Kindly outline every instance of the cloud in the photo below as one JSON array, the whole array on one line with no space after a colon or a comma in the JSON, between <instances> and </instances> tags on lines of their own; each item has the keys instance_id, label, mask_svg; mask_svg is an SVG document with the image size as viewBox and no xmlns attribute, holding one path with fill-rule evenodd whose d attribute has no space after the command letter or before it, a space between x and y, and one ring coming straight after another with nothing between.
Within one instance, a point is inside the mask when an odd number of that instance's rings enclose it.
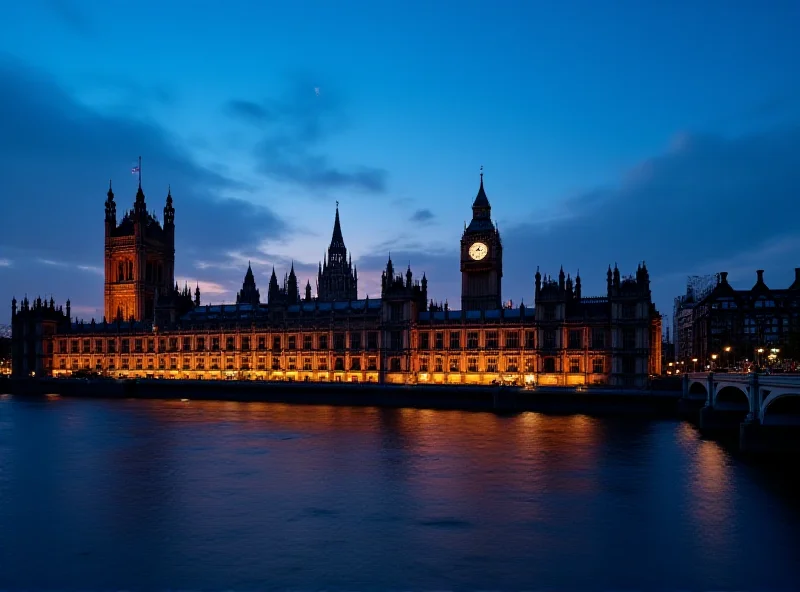
<instances>
[{"instance_id":1,"label":"cloud","mask_svg":"<svg viewBox=\"0 0 800 592\"><path fill-rule=\"evenodd\" d=\"M0 267L10 267L13 263L10 259L4 258L0 258Z\"/></svg>"},{"instance_id":2,"label":"cloud","mask_svg":"<svg viewBox=\"0 0 800 592\"><path fill-rule=\"evenodd\" d=\"M100 267L96 266L75 263L64 261L58 261L50 259L36 258L35 262L50 266L82 271L102 276L104 275L104 269Z\"/></svg>"},{"instance_id":3,"label":"cloud","mask_svg":"<svg viewBox=\"0 0 800 592\"><path fill-rule=\"evenodd\" d=\"M263 106L251 101L241 100L231 100L224 106L224 110L232 117L239 118L249 123L263 123L271 119L269 111Z\"/></svg>"},{"instance_id":4,"label":"cloud","mask_svg":"<svg viewBox=\"0 0 800 592\"><path fill-rule=\"evenodd\" d=\"M176 277L176 282L182 289L187 283L194 297L196 287L199 287L201 294L201 303L216 302L222 296L235 295L236 291L233 286L226 286L220 283L214 281L202 280L196 277L186 276Z\"/></svg>"},{"instance_id":5,"label":"cloud","mask_svg":"<svg viewBox=\"0 0 800 592\"><path fill-rule=\"evenodd\" d=\"M425 223L429 222L435 217L433 213L428 209L419 209L414 212L410 218L411 222Z\"/></svg>"},{"instance_id":6,"label":"cloud","mask_svg":"<svg viewBox=\"0 0 800 592\"><path fill-rule=\"evenodd\" d=\"M4 162L3 191L12 207L0 232L0 256L18 261L23 273L13 283L1 282L0 301L10 299L12 287L19 292L29 289L25 284L38 285L34 270L21 262L39 259L84 267L78 271L90 272L103 266L103 215L108 179L113 176L118 218L133 205L137 185L128 168L137 155L143 154L144 189L149 210L161 213L170 183L176 211L177 272L187 265L187 257L215 250L224 252L281 237L287 226L270 208L254 205L243 198L250 188L235 180L195 163L164 129L155 124L97 112L77 102L45 74L0 53L0 110L4 115L3 132L0 136L0 158ZM102 282L99 289L86 282L63 287L51 281L48 290L68 288L73 301L102 299Z\"/></svg>"},{"instance_id":7,"label":"cloud","mask_svg":"<svg viewBox=\"0 0 800 592\"><path fill-rule=\"evenodd\" d=\"M534 219L510 225L504 233L505 284L512 293L530 293L536 265L554 274L562 264L574 274L580 265L586 295L601 294L605 291L605 271L609 263L619 262L624 273L632 273L639 261L645 260L650 271L654 295L662 313L671 313L671 300L685 289L686 275L718 272L722 266L734 266L745 257L775 241L795 235L800 203L797 199L797 188L800 184L800 127L793 125L735 137L684 133L663 154L646 160L635 167L614 187L587 191L572 198L563 210L568 214L543 224ZM796 263L796 254L784 249L757 265L790 272ZM677 278L669 282L661 279L670 276Z\"/></svg>"},{"instance_id":8,"label":"cloud","mask_svg":"<svg viewBox=\"0 0 800 592\"><path fill-rule=\"evenodd\" d=\"M332 93L321 96L315 93L313 84L299 79L282 96L258 102L239 99L230 100L223 107L223 111L231 117L250 125L257 124L263 129L254 149L258 172L278 181L291 183L318 192L334 189L348 189L373 194L380 194L386 191L388 172L382 169L363 165L344 167L332 164L328 157L320 153L321 145L331 136L347 127L341 104Z\"/></svg>"}]
</instances>

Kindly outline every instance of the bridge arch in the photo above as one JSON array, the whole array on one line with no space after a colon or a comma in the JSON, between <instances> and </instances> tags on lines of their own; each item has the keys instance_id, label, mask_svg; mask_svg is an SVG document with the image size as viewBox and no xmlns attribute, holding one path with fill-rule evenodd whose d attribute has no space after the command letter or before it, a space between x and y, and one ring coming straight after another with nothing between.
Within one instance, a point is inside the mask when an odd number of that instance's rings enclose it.
<instances>
[{"instance_id":1,"label":"bridge arch","mask_svg":"<svg viewBox=\"0 0 800 592\"><path fill-rule=\"evenodd\" d=\"M708 392L706 386L703 382L695 381L691 381L689 387L689 394L696 395L702 395L707 396Z\"/></svg>"},{"instance_id":2,"label":"bridge arch","mask_svg":"<svg viewBox=\"0 0 800 592\"><path fill-rule=\"evenodd\" d=\"M742 411L746 412L749 411L749 399L745 390L741 387L737 385L723 384L717 385L715 397L715 407L721 410Z\"/></svg>"},{"instance_id":3,"label":"bridge arch","mask_svg":"<svg viewBox=\"0 0 800 592\"><path fill-rule=\"evenodd\" d=\"M800 391L772 391L764 400L761 410L761 422L765 425L800 425Z\"/></svg>"}]
</instances>

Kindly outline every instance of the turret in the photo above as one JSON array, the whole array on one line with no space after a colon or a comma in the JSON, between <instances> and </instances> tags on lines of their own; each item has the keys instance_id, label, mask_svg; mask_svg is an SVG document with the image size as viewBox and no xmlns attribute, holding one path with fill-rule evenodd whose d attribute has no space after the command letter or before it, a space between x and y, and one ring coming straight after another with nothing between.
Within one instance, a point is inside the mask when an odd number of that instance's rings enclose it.
<instances>
[{"instance_id":1,"label":"turret","mask_svg":"<svg viewBox=\"0 0 800 592\"><path fill-rule=\"evenodd\" d=\"M15 297L12 297L12 319L14 318L17 312L17 301Z\"/></svg>"},{"instance_id":2,"label":"turret","mask_svg":"<svg viewBox=\"0 0 800 592\"><path fill-rule=\"evenodd\" d=\"M563 269L563 265L562 264L559 274L559 291L563 293L565 290L565 274Z\"/></svg>"},{"instance_id":3,"label":"turret","mask_svg":"<svg viewBox=\"0 0 800 592\"><path fill-rule=\"evenodd\" d=\"M640 283L641 281L643 291L649 290L650 281L649 277L649 273L646 266L646 264L643 260L641 270L641 278Z\"/></svg>"},{"instance_id":4,"label":"turret","mask_svg":"<svg viewBox=\"0 0 800 592\"><path fill-rule=\"evenodd\" d=\"M406 287L410 288L412 284L412 272L410 266L410 261L409 263L406 274Z\"/></svg>"},{"instance_id":5,"label":"turret","mask_svg":"<svg viewBox=\"0 0 800 592\"><path fill-rule=\"evenodd\" d=\"M171 194L171 188L172 187L168 186L168 193L166 199L166 204L164 210L164 231L174 231L174 219L175 211L173 205L173 200Z\"/></svg>"},{"instance_id":6,"label":"turret","mask_svg":"<svg viewBox=\"0 0 800 592\"><path fill-rule=\"evenodd\" d=\"M134 204L134 216L138 219L146 217L147 213L147 208L144 194L141 185L141 180L138 187Z\"/></svg>"},{"instance_id":7,"label":"turret","mask_svg":"<svg viewBox=\"0 0 800 592\"><path fill-rule=\"evenodd\" d=\"M607 289L609 296L610 296L612 288L612 270L610 264L609 264L607 272Z\"/></svg>"},{"instance_id":8,"label":"turret","mask_svg":"<svg viewBox=\"0 0 800 592\"><path fill-rule=\"evenodd\" d=\"M290 305L299 302L299 292L297 279L292 261L290 272L288 277L287 286L287 301Z\"/></svg>"},{"instance_id":9,"label":"turret","mask_svg":"<svg viewBox=\"0 0 800 592\"><path fill-rule=\"evenodd\" d=\"M310 280L308 280L305 289L305 301L310 302L312 298L311 293L311 287Z\"/></svg>"},{"instance_id":10,"label":"turret","mask_svg":"<svg viewBox=\"0 0 800 592\"><path fill-rule=\"evenodd\" d=\"M274 267L273 267L268 290L268 301L270 304L274 304L278 302L279 298L280 289L278 285L278 282Z\"/></svg>"},{"instance_id":11,"label":"turret","mask_svg":"<svg viewBox=\"0 0 800 592\"><path fill-rule=\"evenodd\" d=\"M260 293L256 286L254 275L249 261L248 263L248 268L243 281L242 288L237 294L236 303L238 304L242 303L251 304L257 307L260 303Z\"/></svg>"},{"instance_id":12,"label":"turret","mask_svg":"<svg viewBox=\"0 0 800 592\"><path fill-rule=\"evenodd\" d=\"M199 281L196 285L195 295L194 302L195 306L198 307L200 306L200 294Z\"/></svg>"},{"instance_id":13,"label":"turret","mask_svg":"<svg viewBox=\"0 0 800 592\"><path fill-rule=\"evenodd\" d=\"M109 182L109 188L107 194L107 199L105 203L105 224L106 236L110 235L112 231L116 228L116 205L114 199L114 194L112 188L111 179Z\"/></svg>"},{"instance_id":14,"label":"turret","mask_svg":"<svg viewBox=\"0 0 800 592\"><path fill-rule=\"evenodd\" d=\"M391 255L389 253L389 258L387 264L386 270L387 280L388 282L392 282L394 278L394 271L393 264L391 259Z\"/></svg>"},{"instance_id":15,"label":"turret","mask_svg":"<svg viewBox=\"0 0 800 592\"><path fill-rule=\"evenodd\" d=\"M614 276L613 283L614 287L618 289L620 286L620 272L618 268L616 263L615 263L613 275Z\"/></svg>"},{"instance_id":16,"label":"turret","mask_svg":"<svg viewBox=\"0 0 800 592\"><path fill-rule=\"evenodd\" d=\"M69 299L67 299L66 304L66 317L71 320L71 303Z\"/></svg>"},{"instance_id":17,"label":"turret","mask_svg":"<svg viewBox=\"0 0 800 592\"><path fill-rule=\"evenodd\" d=\"M537 270L535 276L535 301L538 301L541 289L541 283L542 277L538 265Z\"/></svg>"},{"instance_id":18,"label":"turret","mask_svg":"<svg viewBox=\"0 0 800 592\"><path fill-rule=\"evenodd\" d=\"M579 273L579 269L575 279L575 299L579 301L580 301L581 297L581 281Z\"/></svg>"}]
</instances>

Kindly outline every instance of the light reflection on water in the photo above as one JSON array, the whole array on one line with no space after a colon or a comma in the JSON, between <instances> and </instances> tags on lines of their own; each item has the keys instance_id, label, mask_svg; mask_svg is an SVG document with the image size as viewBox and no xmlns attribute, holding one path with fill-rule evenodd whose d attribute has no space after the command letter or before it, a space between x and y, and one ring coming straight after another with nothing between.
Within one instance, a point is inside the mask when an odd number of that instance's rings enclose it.
<instances>
[{"instance_id":1,"label":"light reflection on water","mask_svg":"<svg viewBox=\"0 0 800 592\"><path fill-rule=\"evenodd\" d=\"M713 442L701 440L689 425L677 422L524 414L507 416L479 413L202 402L50 400L28 401L0 400L0 588L355 589L606 589L613 588L792 589L798 575L794 543L800 522L794 500L770 485L767 476L733 458Z\"/></svg>"}]
</instances>

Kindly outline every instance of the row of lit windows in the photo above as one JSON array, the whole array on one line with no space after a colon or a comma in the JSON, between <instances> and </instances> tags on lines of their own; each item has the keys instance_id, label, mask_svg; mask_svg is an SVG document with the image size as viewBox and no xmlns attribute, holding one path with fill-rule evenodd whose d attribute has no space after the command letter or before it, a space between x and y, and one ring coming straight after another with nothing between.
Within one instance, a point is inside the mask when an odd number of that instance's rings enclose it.
<instances>
[{"instance_id":1,"label":"row of lit windows","mask_svg":"<svg viewBox=\"0 0 800 592\"><path fill-rule=\"evenodd\" d=\"M287 350L328 350L330 345L335 350L377 350L379 346L379 331L367 331L365 335L361 332L337 332L332 335L332 344L328 334L272 335L270 340L267 335L251 336L195 336L148 338L103 338L59 339L59 353L144 353L190 351L234 351L267 350L268 345L274 350L281 350L285 344ZM501 332L496 330L467 331L464 341L460 330L447 331L419 331L418 342L420 350L443 349L460 350L464 347L468 349L501 349ZM536 330L525 330L521 343L521 332L517 330L502 331L502 346L507 349L519 349L521 344L525 349L535 349L537 344ZM572 349L582 349L586 344L586 332L582 329L568 329L566 336L567 348ZM603 349L607 348L606 329L593 327L588 334L589 347L593 349ZM559 346L563 341L556 330L541 330L541 348L552 348ZM402 331L391 331L389 335L389 349L401 349L404 344ZM623 341L626 349L635 347L635 328L623 328Z\"/></svg>"},{"instance_id":2,"label":"row of lit windows","mask_svg":"<svg viewBox=\"0 0 800 592\"><path fill-rule=\"evenodd\" d=\"M280 357L273 357L268 361L266 357L242 357L238 364L233 356L205 358L198 358L170 356L169 358L161 357L155 360L151 357L122 358L118 368L114 359L96 358L93 367L90 358L68 360L62 357L59 361L59 368L63 370L149 370L265 370L269 370L340 371L376 371L378 367L378 356L367 356L365 360L360 357L335 357L331 366L327 357L304 357L288 356L284 362ZM421 356L418 363L420 372L451 372L497 372L501 370L498 357L490 356L482 360L476 356L466 357L466 368L463 368L462 357L450 357L447 361L442 357L436 356L431 360L426 356ZM520 372L520 358L509 356L502 360L502 372ZM542 372L557 372L556 358L547 357L542 360ZM567 366L570 373L581 373L581 358L568 358ZM604 358L592 358L591 363L592 373L604 373L605 362ZM523 372L536 372L536 358L524 357L522 368ZM399 359L391 358L389 365L399 370Z\"/></svg>"},{"instance_id":3,"label":"row of lit windows","mask_svg":"<svg viewBox=\"0 0 800 592\"><path fill-rule=\"evenodd\" d=\"M273 357L268 361L266 357L251 358L246 356L239 359L238 364L234 356L203 358L197 358L193 361L191 357L181 357L172 356L168 359L162 356L155 360L151 357L145 359L138 357L131 359L125 357L120 360L119 369L114 359L96 358L93 367L90 359L73 359L68 363L64 357L59 360L59 368L63 370L113 370L117 369L156 370L176 369L191 370L238 370L266 370L268 366L272 370L317 370L321 371L334 370L372 371L378 369L378 356L367 356L365 360L360 357L335 357L330 367L328 357L304 357L288 356L284 362L280 357Z\"/></svg>"},{"instance_id":4,"label":"row of lit windows","mask_svg":"<svg viewBox=\"0 0 800 592\"><path fill-rule=\"evenodd\" d=\"M498 357L493 356L485 357L482 365L480 358L476 356L468 356L466 360L466 372L479 372L484 371L490 373L502 371L507 372L520 372L520 359L515 356L509 356L502 359L502 369L500 366ZM427 356L420 356L419 361L419 372L444 372L447 367L449 372L462 372L461 357L450 357L446 362L443 357L435 356L431 362ZM557 367L556 358L548 357L542 359L542 372L556 372ZM532 357L524 357L522 370L529 373L536 372L536 359ZM581 373L581 358L569 358L567 367L570 373ZM605 362L604 358L592 358L591 365L593 373L604 373Z\"/></svg>"},{"instance_id":5,"label":"row of lit windows","mask_svg":"<svg viewBox=\"0 0 800 592\"><path fill-rule=\"evenodd\" d=\"M519 330L500 330L466 331L466 349L477 349L482 348L492 350L503 348L508 349L520 349L520 345L526 349L535 349L537 330L524 330L523 336ZM462 332L457 330L447 332L443 331L420 331L418 335L419 350L442 350L446 348L452 350L462 350ZM566 340L568 349L581 349L585 347L587 335L584 329L567 329ZM606 349L606 330L600 327L590 328L588 335L589 346L593 349ZM546 329L541 331L541 348L556 348L564 339L558 339L560 331ZM631 348L635 347L635 328L627 328L623 328L623 340Z\"/></svg>"},{"instance_id":6,"label":"row of lit windows","mask_svg":"<svg viewBox=\"0 0 800 592\"><path fill-rule=\"evenodd\" d=\"M255 349L265 351L269 342L272 350L281 350L285 344L287 350L297 350L301 345L303 350L328 350L330 343L328 334L285 335L272 335L270 342L265 334L254 337L248 335L223 337L215 336L144 338L119 338L119 344L117 338L104 339L100 338L66 339L59 340L59 353L117 353L118 344L120 353L145 353L187 351L215 351L240 349L246 351ZM367 331L365 340L362 332L334 333L332 341L333 349L338 350L350 349L355 350L377 350L379 346L379 331ZM398 350L402 345L402 336L393 333L390 336L392 347Z\"/></svg>"}]
</instances>

